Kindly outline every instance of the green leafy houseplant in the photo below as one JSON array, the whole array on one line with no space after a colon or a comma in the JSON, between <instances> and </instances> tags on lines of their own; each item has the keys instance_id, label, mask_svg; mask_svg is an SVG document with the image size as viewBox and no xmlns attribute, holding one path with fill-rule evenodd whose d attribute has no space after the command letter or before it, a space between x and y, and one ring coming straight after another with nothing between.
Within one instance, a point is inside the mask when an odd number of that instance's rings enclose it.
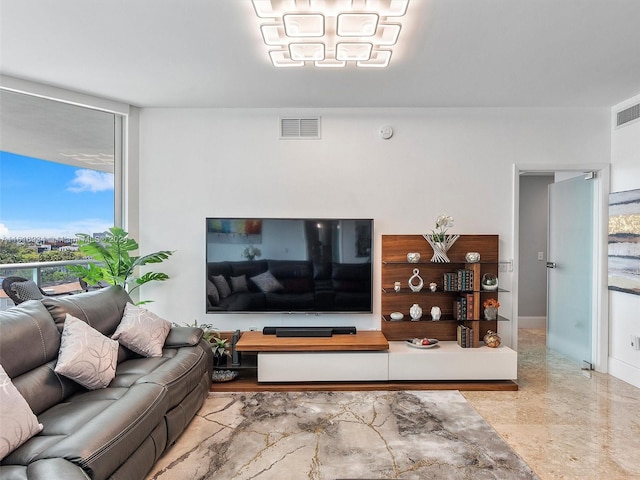
<instances>
[{"instance_id":1,"label":"green leafy houseplant","mask_svg":"<svg viewBox=\"0 0 640 480\"><path fill-rule=\"evenodd\" d=\"M219 334L211 324L198 324L196 319L193 324L181 324L184 326L200 328L203 330L203 338L210 344L214 357L214 362L219 363L222 357L231 357L231 353L229 349L229 340L221 338ZM175 326L181 326L178 324L174 323Z\"/></svg>"},{"instance_id":2,"label":"green leafy houseplant","mask_svg":"<svg viewBox=\"0 0 640 480\"><path fill-rule=\"evenodd\" d=\"M86 256L92 258L96 261L87 265L79 265L69 266L68 270L91 285L97 285L101 282L113 285L120 285L130 293L143 284L153 281L163 281L169 278L168 274L157 272L148 272L140 276L136 276L136 269L147 264L160 263L169 258L173 251L164 250L141 256L130 255L140 247L134 239L128 237L128 233L119 227L111 227L103 238L97 240L88 234L77 234L78 239L79 251ZM148 303L144 301L139 303Z\"/></svg>"},{"instance_id":3,"label":"green leafy houseplant","mask_svg":"<svg viewBox=\"0 0 640 480\"><path fill-rule=\"evenodd\" d=\"M209 337L208 340L211 345L214 357L219 363L223 357L231 357L231 354L228 348L228 339L223 339L215 333Z\"/></svg>"}]
</instances>

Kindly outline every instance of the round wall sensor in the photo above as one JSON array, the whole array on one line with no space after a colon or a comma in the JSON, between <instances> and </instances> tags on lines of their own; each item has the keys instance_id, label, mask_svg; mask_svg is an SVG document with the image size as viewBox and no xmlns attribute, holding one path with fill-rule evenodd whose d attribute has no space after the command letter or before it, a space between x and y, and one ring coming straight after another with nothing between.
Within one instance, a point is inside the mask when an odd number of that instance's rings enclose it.
<instances>
[{"instance_id":1,"label":"round wall sensor","mask_svg":"<svg viewBox=\"0 0 640 480\"><path fill-rule=\"evenodd\" d=\"M386 139L390 139L393 135L393 130L391 126L385 126L380 129L380 134L381 138Z\"/></svg>"}]
</instances>

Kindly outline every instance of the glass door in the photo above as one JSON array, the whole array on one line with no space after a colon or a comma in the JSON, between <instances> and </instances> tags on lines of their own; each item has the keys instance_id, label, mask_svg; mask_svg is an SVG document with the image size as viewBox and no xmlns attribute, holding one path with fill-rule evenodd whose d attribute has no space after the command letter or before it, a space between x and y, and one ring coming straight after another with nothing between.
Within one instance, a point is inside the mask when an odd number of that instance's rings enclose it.
<instances>
[{"instance_id":1,"label":"glass door","mask_svg":"<svg viewBox=\"0 0 640 480\"><path fill-rule=\"evenodd\" d=\"M592 363L592 333L593 255L593 213L594 181L587 175L580 176L549 185L549 215L547 281L548 294L547 307L547 347L579 363L585 362Z\"/></svg>"}]
</instances>

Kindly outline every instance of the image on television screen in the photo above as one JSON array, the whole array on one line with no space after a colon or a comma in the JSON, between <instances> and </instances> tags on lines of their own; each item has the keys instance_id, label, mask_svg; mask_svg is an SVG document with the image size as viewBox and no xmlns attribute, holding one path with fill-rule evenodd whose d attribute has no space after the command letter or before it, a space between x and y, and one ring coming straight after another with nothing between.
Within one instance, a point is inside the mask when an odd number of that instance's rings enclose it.
<instances>
[{"instance_id":1,"label":"image on television screen","mask_svg":"<svg viewBox=\"0 0 640 480\"><path fill-rule=\"evenodd\" d=\"M372 313L372 275L373 219L331 219L219 218L206 218L206 313L270 312L341 313Z\"/></svg>"}]
</instances>

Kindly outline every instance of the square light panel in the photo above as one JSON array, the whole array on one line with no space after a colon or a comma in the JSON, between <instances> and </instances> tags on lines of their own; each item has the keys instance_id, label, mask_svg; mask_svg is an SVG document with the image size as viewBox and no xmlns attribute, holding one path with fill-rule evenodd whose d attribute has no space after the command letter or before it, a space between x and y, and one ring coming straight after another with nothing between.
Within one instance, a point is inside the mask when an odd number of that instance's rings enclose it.
<instances>
[{"instance_id":1,"label":"square light panel","mask_svg":"<svg viewBox=\"0 0 640 480\"><path fill-rule=\"evenodd\" d=\"M358 67L385 67L389 65L393 50L398 49L398 41L410 0L251 0L260 24L260 29L265 46L272 64L277 67L293 67L314 66L320 68L339 68L351 65Z\"/></svg>"}]
</instances>

